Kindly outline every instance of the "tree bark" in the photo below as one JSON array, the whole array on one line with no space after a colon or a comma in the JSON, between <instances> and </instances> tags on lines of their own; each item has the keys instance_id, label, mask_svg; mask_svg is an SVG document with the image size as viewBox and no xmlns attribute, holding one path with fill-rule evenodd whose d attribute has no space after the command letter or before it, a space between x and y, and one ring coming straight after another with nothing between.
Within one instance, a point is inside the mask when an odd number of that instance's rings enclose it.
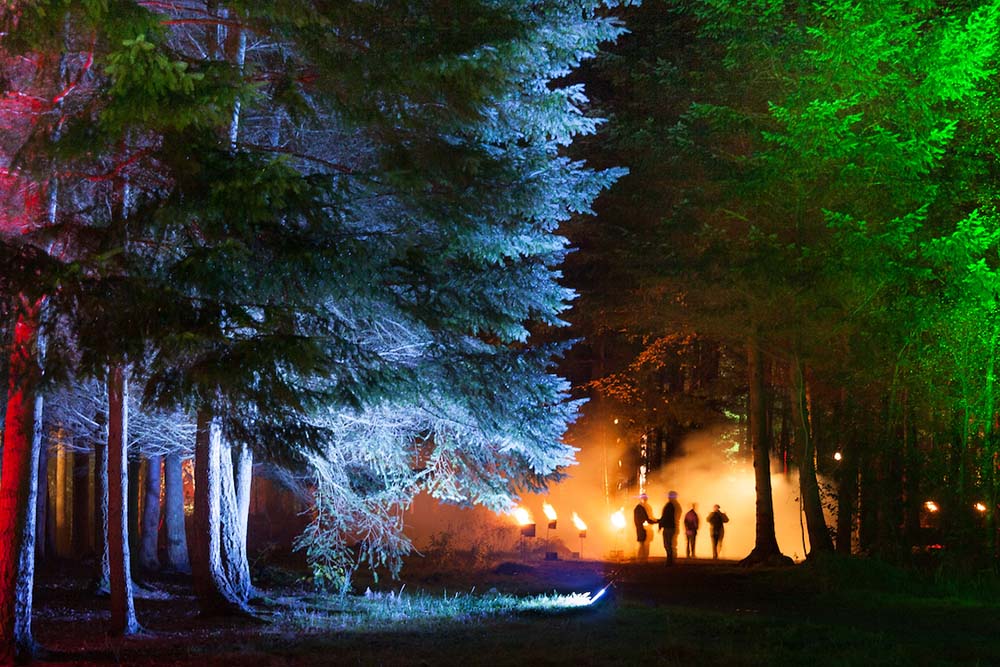
<instances>
[{"instance_id":1,"label":"tree bark","mask_svg":"<svg viewBox=\"0 0 1000 667\"><path fill-rule=\"evenodd\" d=\"M111 611L111 632L121 634L134 634L140 630L135 614L129 549L127 505L128 495L127 437L128 431L128 380L123 364L112 364L108 371L108 430L107 437L108 509L108 546L110 573Z\"/></svg>"},{"instance_id":2,"label":"tree bark","mask_svg":"<svg viewBox=\"0 0 1000 667\"><path fill-rule=\"evenodd\" d=\"M809 426L805 391L804 368L800 358L793 354L789 364L789 385L793 426L799 457L799 469L800 495L805 515L810 546L809 556L819 553L833 551L833 543L826 524L821 501L816 473L814 445Z\"/></svg>"},{"instance_id":3,"label":"tree bark","mask_svg":"<svg viewBox=\"0 0 1000 667\"><path fill-rule=\"evenodd\" d=\"M126 479L132 482L128 485L127 504L127 535L129 542L129 551L133 567L137 564L138 556L140 552L140 533L141 517L140 498L142 494L141 483L141 460L138 456L126 461L127 465Z\"/></svg>"},{"instance_id":4,"label":"tree bark","mask_svg":"<svg viewBox=\"0 0 1000 667\"><path fill-rule=\"evenodd\" d=\"M16 657L26 661L34 654L35 646L31 631L31 617L34 565L34 548L39 454L41 445L42 400L38 388L41 372L38 354L39 324L41 304L22 299L23 309L16 322L9 367L8 394L4 419L4 444L2 456L3 481L0 485L0 664L12 664Z\"/></svg>"},{"instance_id":5,"label":"tree bark","mask_svg":"<svg viewBox=\"0 0 1000 667\"><path fill-rule=\"evenodd\" d=\"M46 533L48 490L48 478L47 474L48 458L48 449L47 445L41 445L39 453L39 459L37 467L36 516L35 524L36 530L35 541L36 559L44 559L46 555Z\"/></svg>"},{"instance_id":6,"label":"tree bark","mask_svg":"<svg viewBox=\"0 0 1000 667\"><path fill-rule=\"evenodd\" d=\"M253 452L245 445L240 445L235 448L234 465L234 476L241 536L245 549L248 533L248 524L252 485L253 469Z\"/></svg>"},{"instance_id":7,"label":"tree bark","mask_svg":"<svg viewBox=\"0 0 1000 667\"><path fill-rule=\"evenodd\" d=\"M59 428L57 434L56 465L55 504L56 538L56 554L62 558L69 558L71 554L71 541L67 495L69 485L68 480L68 470L71 465L71 453L67 451L65 443L65 433Z\"/></svg>"},{"instance_id":8,"label":"tree bark","mask_svg":"<svg viewBox=\"0 0 1000 667\"><path fill-rule=\"evenodd\" d=\"M233 459L234 449L224 444L221 449L220 464L221 498L221 516L222 560L224 573L232 588L242 602L248 600L252 590L246 547L246 533L236 488Z\"/></svg>"},{"instance_id":9,"label":"tree bark","mask_svg":"<svg viewBox=\"0 0 1000 667\"><path fill-rule=\"evenodd\" d=\"M109 485L107 440L95 442L95 509L96 539L95 550L97 557L96 581L94 587L95 594L99 596L110 596L110 564L108 543L109 525Z\"/></svg>"},{"instance_id":10,"label":"tree bark","mask_svg":"<svg viewBox=\"0 0 1000 667\"><path fill-rule=\"evenodd\" d=\"M838 501L836 551L847 556L852 553L852 547L858 491L858 478L857 457L855 453L856 445L855 441L849 441L842 451L842 457L837 472L837 491Z\"/></svg>"},{"instance_id":11,"label":"tree bark","mask_svg":"<svg viewBox=\"0 0 1000 667\"><path fill-rule=\"evenodd\" d=\"M792 564L791 559L782 554L776 540L772 491L770 473L770 457L771 443L767 426L767 415L765 397L764 360L757 341L751 340L747 346L749 392L748 431L752 454L755 478L756 500L756 535L754 548L741 564L747 565L758 564Z\"/></svg>"},{"instance_id":12,"label":"tree bark","mask_svg":"<svg viewBox=\"0 0 1000 667\"><path fill-rule=\"evenodd\" d=\"M166 541L165 566L169 569L176 572L190 573L191 569L188 554L185 520L182 461L179 454L174 453L166 455L164 463L164 517Z\"/></svg>"},{"instance_id":13,"label":"tree bark","mask_svg":"<svg viewBox=\"0 0 1000 667\"><path fill-rule=\"evenodd\" d=\"M190 552L194 588L202 614L209 615L250 613L245 602L227 579L223 566L221 537L222 499L222 486L220 470L221 444L221 434L208 409L200 409L197 415L195 454L194 549Z\"/></svg>"},{"instance_id":14,"label":"tree bark","mask_svg":"<svg viewBox=\"0 0 1000 667\"><path fill-rule=\"evenodd\" d=\"M160 496L161 488L161 471L162 455L152 455L147 458L144 499L142 513L141 549L139 559L140 567L147 572L153 572L159 570L160 566L158 555L158 547L159 525L161 510Z\"/></svg>"},{"instance_id":15,"label":"tree bark","mask_svg":"<svg viewBox=\"0 0 1000 667\"><path fill-rule=\"evenodd\" d=\"M72 522L72 552L77 556L87 554L91 549L91 543L92 532L89 528L89 475L90 455L80 452L75 452L72 476L73 483Z\"/></svg>"}]
</instances>

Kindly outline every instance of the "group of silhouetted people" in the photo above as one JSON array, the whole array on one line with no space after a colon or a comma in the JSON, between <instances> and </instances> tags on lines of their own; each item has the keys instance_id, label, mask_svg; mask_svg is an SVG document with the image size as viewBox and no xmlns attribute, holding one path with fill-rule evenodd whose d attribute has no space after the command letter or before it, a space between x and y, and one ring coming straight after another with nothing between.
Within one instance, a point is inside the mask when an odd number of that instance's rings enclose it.
<instances>
[{"instance_id":1,"label":"group of silhouetted people","mask_svg":"<svg viewBox=\"0 0 1000 667\"><path fill-rule=\"evenodd\" d=\"M646 493L640 493L639 502L634 509L633 516L638 546L637 557L638 562L647 562L649 554L649 544L652 539L651 526L656 525L662 533L667 565L673 565L675 561L682 511L676 491L668 491L668 499L661 512L658 520L654 518ZM712 545L713 559L718 559L724 535L724 524L730 520L717 503L706 519L709 526ZM684 532L686 539L686 558L695 558L695 544L701 521L696 509L696 504L692 503L691 508L683 517Z\"/></svg>"}]
</instances>

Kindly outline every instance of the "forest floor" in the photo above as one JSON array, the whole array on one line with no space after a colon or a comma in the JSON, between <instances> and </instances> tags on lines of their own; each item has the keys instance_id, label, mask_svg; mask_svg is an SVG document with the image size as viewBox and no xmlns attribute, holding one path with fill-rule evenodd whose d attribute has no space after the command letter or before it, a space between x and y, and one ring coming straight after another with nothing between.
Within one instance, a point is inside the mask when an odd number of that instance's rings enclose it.
<instances>
[{"instance_id":1,"label":"forest floor","mask_svg":"<svg viewBox=\"0 0 1000 667\"><path fill-rule=\"evenodd\" d=\"M150 580L155 596L135 601L145 634L124 638L107 637L107 601L91 596L80 563L45 567L37 576L34 625L37 640L50 651L38 665L216 666L395 665L612 665L630 663L691 667L935 665L1000 666L1000 599L995 578L971 579L953 586L858 558L780 568L741 568L735 562L693 560L666 567L661 557L645 564L592 561L508 561L477 569L452 556L449 563L418 563L404 569L403 580L358 585L363 593L341 597L316 593L295 576L262 569L267 586L258 609L267 622L200 617L188 584L179 578ZM607 593L589 605L589 595L610 584Z\"/></svg>"}]
</instances>

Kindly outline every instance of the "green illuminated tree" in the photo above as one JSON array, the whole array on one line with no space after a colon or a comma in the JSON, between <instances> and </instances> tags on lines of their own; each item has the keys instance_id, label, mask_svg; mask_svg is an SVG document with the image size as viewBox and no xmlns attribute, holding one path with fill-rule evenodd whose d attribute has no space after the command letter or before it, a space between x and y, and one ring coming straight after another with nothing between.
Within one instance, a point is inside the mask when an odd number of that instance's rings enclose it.
<instances>
[{"instance_id":1,"label":"green illuminated tree","mask_svg":"<svg viewBox=\"0 0 1000 667\"><path fill-rule=\"evenodd\" d=\"M933 298L919 249L924 238L945 234L976 205L972 198L943 199L943 181L960 179L949 191L978 187L976 175L953 164L967 139L962 123L980 120L973 110L990 84L996 52L997 8L994 3L956 9L925 2L761 2L649 3L638 12L636 43L650 48L621 51L607 63L607 76L629 93L608 98L616 112L612 154L633 168L618 194L606 246L629 259L635 271L624 282L638 297L632 301L613 289L609 299L639 331L678 326L762 352L771 363L782 368L791 414L803 503L813 552L832 549L816 478L816 464L825 469L837 434L829 415L844 391L871 399L864 423L880 431L879 450L865 454L889 464L902 430L904 385L896 380L901 356L908 364L913 327L924 332L933 320L913 316L924 298ZM750 418L754 441L767 440ZM758 527L768 522L758 505ZM766 460L763 442L756 459Z\"/></svg>"}]
</instances>

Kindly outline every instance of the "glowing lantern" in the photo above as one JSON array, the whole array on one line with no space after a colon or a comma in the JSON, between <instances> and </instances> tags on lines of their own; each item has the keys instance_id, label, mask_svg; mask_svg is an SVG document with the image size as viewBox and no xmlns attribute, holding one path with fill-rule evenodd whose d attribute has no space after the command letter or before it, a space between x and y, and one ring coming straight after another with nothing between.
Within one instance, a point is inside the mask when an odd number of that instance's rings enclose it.
<instances>
[{"instance_id":1,"label":"glowing lantern","mask_svg":"<svg viewBox=\"0 0 1000 667\"><path fill-rule=\"evenodd\" d=\"M836 452L833 457L836 461L841 461L842 459L842 455L840 452Z\"/></svg>"},{"instance_id":2,"label":"glowing lantern","mask_svg":"<svg viewBox=\"0 0 1000 667\"><path fill-rule=\"evenodd\" d=\"M924 506L928 512L932 512L931 513L939 511L939 506L933 501L925 501Z\"/></svg>"},{"instance_id":3,"label":"glowing lantern","mask_svg":"<svg viewBox=\"0 0 1000 667\"><path fill-rule=\"evenodd\" d=\"M548 520L548 529L555 529L557 526L557 515L555 510L553 506L546 502L543 505L543 511Z\"/></svg>"},{"instance_id":4,"label":"glowing lantern","mask_svg":"<svg viewBox=\"0 0 1000 667\"><path fill-rule=\"evenodd\" d=\"M974 504L974 509L980 513L985 513L987 509L987 507L982 502L978 502Z\"/></svg>"}]
</instances>

